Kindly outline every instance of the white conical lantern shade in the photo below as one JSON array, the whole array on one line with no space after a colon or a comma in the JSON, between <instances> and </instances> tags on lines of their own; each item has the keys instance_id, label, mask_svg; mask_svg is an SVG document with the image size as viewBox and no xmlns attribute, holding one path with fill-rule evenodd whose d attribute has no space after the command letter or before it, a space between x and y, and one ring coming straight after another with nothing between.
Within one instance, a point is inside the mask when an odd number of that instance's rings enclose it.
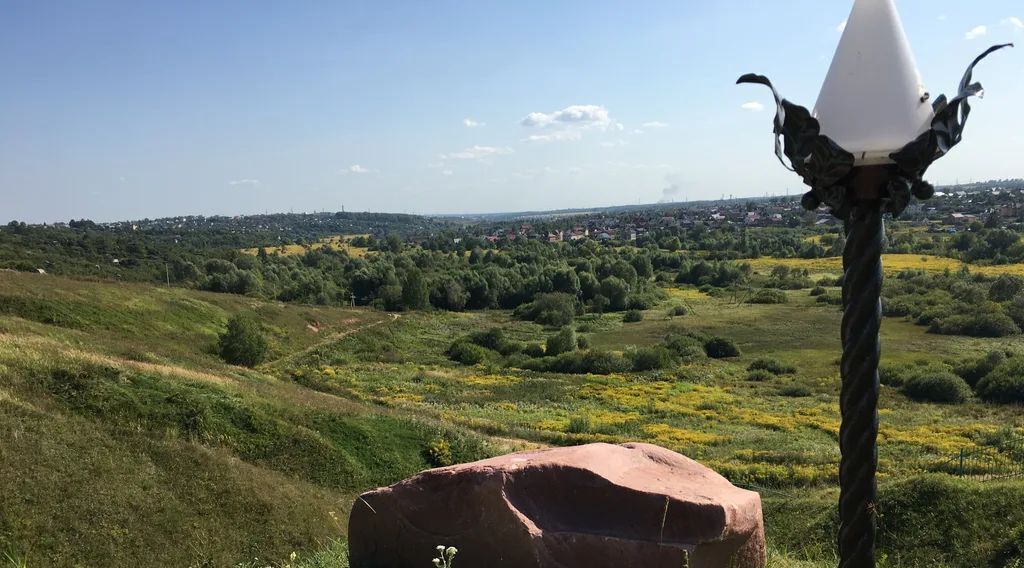
<instances>
[{"instance_id":1,"label":"white conical lantern shade","mask_svg":"<svg viewBox=\"0 0 1024 568\"><path fill-rule=\"evenodd\" d=\"M929 101L922 100L926 93L893 0L856 0L814 110L814 115L821 123L821 132L855 155L858 165L889 163L888 155L898 150L927 130L934 115Z\"/></svg>"}]
</instances>

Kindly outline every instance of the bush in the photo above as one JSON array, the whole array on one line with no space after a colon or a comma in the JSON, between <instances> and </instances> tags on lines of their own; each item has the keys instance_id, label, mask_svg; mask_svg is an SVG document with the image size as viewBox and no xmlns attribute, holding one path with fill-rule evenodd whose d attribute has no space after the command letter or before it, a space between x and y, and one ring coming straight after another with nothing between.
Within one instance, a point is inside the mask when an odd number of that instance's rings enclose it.
<instances>
[{"instance_id":1,"label":"bush","mask_svg":"<svg viewBox=\"0 0 1024 568\"><path fill-rule=\"evenodd\" d=\"M957 404L965 401L971 396L971 390L968 384L960 377L950 372L938 372L932 369L922 369L907 378L902 388L904 394L913 399L921 401L951 404Z\"/></svg>"},{"instance_id":2,"label":"bush","mask_svg":"<svg viewBox=\"0 0 1024 568\"><path fill-rule=\"evenodd\" d=\"M842 297L841 293L835 292L825 292L827 293L817 296L816 302L831 305L842 305Z\"/></svg>"},{"instance_id":3,"label":"bush","mask_svg":"<svg viewBox=\"0 0 1024 568\"><path fill-rule=\"evenodd\" d=\"M759 358L751 362L747 369L748 371L763 370L771 373L775 375L791 374L796 372L796 367L792 365L783 363L773 358Z\"/></svg>"},{"instance_id":4,"label":"bush","mask_svg":"<svg viewBox=\"0 0 1024 568\"><path fill-rule=\"evenodd\" d=\"M823 295L827 293L827 289L819 285L812 288L809 294L810 296L815 297Z\"/></svg>"},{"instance_id":5,"label":"bush","mask_svg":"<svg viewBox=\"0 0 1024 568\"><path fill-rule=\"evenodd\" d=\"M229 364L253 367L257 365L265 359L269 350L269 344L257 321L247 316L235 315L229 319L226 330L219 336L218 349L221 358Z\"/></svg>"},{"instance_id":6,"label":"bush","mask_svg":"<svg viewBox=\"0 0 1024 568\"><path fill-rule=\"evenodd\" d=\"M556 334L548 337L546 344L546 354L553 356L576 351L577 347L577 337L574 329L569 326L565 326Z\"/></svg>"},{"instance_id":7,"label":"bush","mask_svg":"<svg viewBox=\"0 0 1024 568\"><path fill-rule=\"evenodd\" d=\"M1017 357L1009 359L1000 364L990 373L979 381L976 386L977 395L987 401L999 403L1024 403L1024 358Z\"/></svg>"},{"instance_id":8,"label":"bush","mask_svg":"<svg viewBox=\"0 0 1024 568\"><path fill-rule=\"evenodd\" d=\"M778 392L778 394L785 397L798 398L808 397L812 395L812 391L806 386L798 384L792 384L782 387Z\"/></svg>"},{"instance_id":9,"label":"bush","mask_svg":"<svg viewBox=\"0 0 1024 568\"><path fill-rule=\"evenodd\" d=\"M528 370L547 372L555 372L571 374L593 374L604 375L629 371L632 367L630 361L614 353L605 351L591 350L592 351L564 353L553 357L546 357L529 361L524 368Z\"/></svg>"},{"instance_id":10,"label":"bush","mask_svg":"<svg viewBox=\"0 0 1024 568\"><path fill-rule=\"evenodd\" d=\"M624 313L623 318L623 323L633 323L642 321L644 319L644 315L642 311L636 310L629 310Z\"/></svg>"},{"instance_id":11,"label":"bush","mask_svg":"<svg viewBox=\"0 0 1024 568\"><path fill-rule=\"evenodd\" d=\"M448 350L448 355L450 359L465 365L475 365L484 363L491 358L491 351L485 348L467 341L461 340L451 345Z\"/></svg>"},{"instance_id":12,"label":"bush","mask_svg":"<svg viewBox=\"0 0 1024 568\"><path fill-rule=\"evenodd\" d=\"M492 328L486 331L475 333L469 336L469 340L473 343L480 346L497 352L504 356L508 356L522 351L523 347L522 345L506 338L503 332L500 328Z\"/></svg>"},{"instance_id":13,"label":"bush","mask_svg":"<svg viewBox=\"0 0 1024 568\"><path fill-rule=\"evenodd\" d=\"M932 321L929 328L929 332L946 335L963 335L973 337L997 338L1018 334L1020 330L1016 323L1009 317L1000 312L998 313L984 313L964 315L956 315Z\"/></svg>"},{"instance_id":14,"label":"bush","mask_svg":"<svg viewBox=\"0 0 1024 568\"><path fill-rule=\"evenodd\" d=\"M566 430L567 433L576 434L584 434L590 432L591 428L591 422L588 416L573 416L570 420Z\"/></svg>"},{"instance_id":15,"label":"bush","mask_svg":"<svg viewBox=\"0 0 1024 568\"><path fill-rule=\"evenodd\" d=\"M524 354L532 358L540 358L546 355L545 351L544 346L538 343L530 343L525 346L523 350Z\"/></svg>"},{"instance_id":16,"label":"bush","mask_svg":"<svg viewBox=\"0 0 1024 568\"><path fill-rule=\"evenodd\" d=\"M571 323L576 314L576 300L574 296L564 293L539 294L535 300L516 309L514 314L521 319L535 322L542 325L562 327Z\"/></svg>"},{"instance_id":17,"label":"bush","mask_svg":"<svg viewBox=\"0 0 1024 568\"><path fill-rule=\"evenodd\" d=\"M707 356L716 359L736 357L740 355L740 351L733 341L729 339L720 337L713 337L704 344L704 349Z\"/></svg>"},{"instance_id":18,"label":"bush","mask_svg":"<svg viewBox=\"0 0 1024 568\"><path fill-rule=\"evenodd\" d=\"M996 349L981 357L960 362L955 368L955 373L966 381L969 385L973 387L977 385L979 381L990 373L1000 364L1006 360L1006 354Z\"/></svg>"},{"instance_id":19,"label":"bush","mask_svg":"<svg viewBox=\"0 0 1024 568\"><path fill-rule=\"evenodd\" d=\"M906 380L908 372L908 368L904 365L889 363L881 363L878 369L880 384L897 388L902 387Z\"/></svg>"},{"instance_id":20,"label":"bush","mask_svg":"<svg viewBox=\"0 0 1024 568\"><path fill-rule=\"evenodd\" d=\"M1024 291L1024 279L1017 276L1009 275L1001 275L992 284L988 292L988 298L993 301L1000 302L1008 301L1012 299L1022 291Z\"/></svg>"},{"instance_id":21,"label":"bush","mask_svg":"<svg viewBox=\"0 0 1024 568\"><path fill-rule=\"evenodd\" d=\"M582 350L590 348L590 342L588 338L584 336L577 336L577 348Z\"/></svg>"},{"instance_id":22,"label":"bush","mask_svg":"<svg viewBox=\"0 0 1024 568\"><path fill-rule=\"evenodd\" d=\"M688 310L685 306L679 305L675 306L668 311L668 317L679 317L684 316L688 314Z\"/></svg>"},{"instance_id":23,"label":"bush","mask_svg":"<svg viewBox=\"0 0 1024 568\"><path fill-rule=\"evenodd\" d=\"M765 382L770 381L776 378L775 374L767 370L761 369L754 369L749 372L747 376L747 381L760 382Z\"/></svg>"},{"instance_id":24,"label":"bush","mask_svg":"<svg viewBox=\"0 0 1024 568\"><path fill-rule=\"evenodd\" d=\"M668 368L673 364L673 354L668 348L661 346L639 348L630 352L628 356L632 363L632 367L634 371L639 372Z\"/></svg>"},{"instance_id":25,"label":"bush","mask_svg":"<svg viewBox=\"0 0 1024 568\"><path fill-rule=\"evenodd\" d=\"M671 334L664 339L664 345L675 354L675 356L684 361L692 361L702 359L706 357L706 353L704 347L704 341L689 335Z\"/></svg>"},{"instance_id":26,"label":"bush","mask_svg":"<svg viewBox=\"0 0 1024 568\"><path fill-rule=\"evenodd\" d=\"M752 296L746 300L746 303L753 304L784 304L788 302L787 295L783 291L775 289L761 289L754 292Z\"/></svg>"}]
</instances>

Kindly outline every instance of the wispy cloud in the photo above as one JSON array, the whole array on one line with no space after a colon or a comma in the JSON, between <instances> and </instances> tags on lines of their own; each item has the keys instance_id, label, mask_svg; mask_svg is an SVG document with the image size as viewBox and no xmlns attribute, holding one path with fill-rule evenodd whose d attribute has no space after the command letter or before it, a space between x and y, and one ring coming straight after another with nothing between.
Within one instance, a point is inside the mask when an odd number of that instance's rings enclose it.
<instances>
[{"instance_id":1,"label":"wispy cloud","mask_svg":"<svg viewBox=\"0 0 1024 568\"><path fill-rule=\"evenodd\" d=\"M987 35L987 27L983 25L979 25L965 33L965 40L973 40L980 37Z\"/></svg>"},{"instance_id":2,"label":"wispy cloud","mask_svg":"<svg viewBox=\"0 0 1024 568\"><path fill-rule=\"evenodd\" d=\"M499 147L475 145L461 151L448 154L439 155L441 160L455 159L458 160L479 160L513 153L513 149L506 147Z\"/></svg>"},{"instance_id":3,"label":"wispy cloud","mask_svg":"<svg viewBox=\"0 0 1024 568\"><path fill-rule=\"evenodd\" d=\"M1007 25L1017 30L1024 30L1024 22L1018 17L1012 16L1007 18L1006 18L1000 22L1004 25Z\"/></svg>"},{"instance_id":4,"label":"wispy cloud","mask_svg":"<svg viewBox=\"0 0 1024 568\"><path fill-rule=\"evenodd\" d=\"M579 130L571 129L567 129L565 130L559 130L544 134L539 134L531 135L524 139L524 141L531 142L546 142L569 141L575 141L581 139L582 135Z\"/></svg>"},{"instance_id":5,"label":"wispy cloud","mask_svg":"<svg viewBox=\"0 0 1024 568\"><path fill-rule=\"evenodd\" d=\"M837 25L836 29L838 33L843 33L845 30L847 26L848 21L847 20L843 20L840 24Z\"/></svg>"},{"instance_id":6,"label":"wispy cloud","mask_svg":"<svg viewBox=\"0 0 1024 568\"><path fill-rule=\"evenodd\" d=\"M650 121L642 124L641 127L651 129L660 128L665 128L669 126L669 124L663 122L657 121Z\"/></svg>"},{"instance_id":7,"label":"wispy cloud","mask_svg":"<svg viewBox=\"0 0 1024 568\"><path fill-rule=\"evenodd\" d=\"M358 175L371 173L374 171L358 164L350 165L347 171L350 173L356 174Z\"/></svg>"},{"instance_id":8,"label":"wispy cloud","mask_svg":"<svg viewBox=\"0 0 1024 568\"><path fill-rule=\"evenodd\" d=\"M260 180L256 179L240 179L238 180L233 180L229 182L229 185L234 186L239 186L244 185L255 186L260 185Z\"/></svg>"},{"instance_id":9,"label":"wispy cloud","mask_svg":"<svg viewBox=\"0 0 1024 568\"><path fill-rule=\"evenodd\" d=\"M477 128L481 127L486 126L486 123L468 117L463 119L463 123L465 127L470 128Z\"/></svg>"},{"instance_id":10,"label":"wispy cloud","mask_svg":"<svg viewBox=\"0 0 1024 568\"><path fill-rule=\"evenodd\" d=\"M764 105L761 103L756 101L753 101L742 104L741 109L753 112L760 112L764 110Z\"/></svg>"},{"instance_id":11,"label":"wispy cloud","mask_svg":"<svg viewBox=\"0 0 1024 568\"><path fill-rule=\"evenodd\" d=\"M454 171L450 169L446 169L441 171L442 176L450 176L454 175Z\"/></svg>"}]
</instances>

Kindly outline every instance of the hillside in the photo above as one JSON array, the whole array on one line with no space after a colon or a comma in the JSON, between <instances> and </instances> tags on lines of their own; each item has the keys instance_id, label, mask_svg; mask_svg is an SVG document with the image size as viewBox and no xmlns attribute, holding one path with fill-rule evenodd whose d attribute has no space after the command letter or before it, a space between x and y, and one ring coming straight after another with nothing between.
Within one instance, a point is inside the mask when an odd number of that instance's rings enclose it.
<instances>
[{"instance_id":1,"label":"hillside","mask_svg":"<svg viewBox=\"0 0 1024 568\"><path fill-rule=\"evenodd\" d=\"M804 267L823 271L816 290L767 288L770 279L808 281L806 273L783 275L775 262L755 263L748 279L766 288L740 289L663 283L651 289L649 307L631 312L568 314L576 341L563 355L554 355L567 328L525 320L530 310L408 311L394 314L366 309L313 306L184 289L0 271L0 481L7 490L0 497L0 551L31 566L260 566L285 562L293 551L316 566L341 566L348 508L358 493L436 465L468 461L519 447L638 440L653 442L692 456L763 495L772 567L816 567L833 564L838 421L836 356L839 312L829 300L839 291L827 281L831 265ZM1024 499L1021 481L987 482L943 476L960 450L1004 455L1004 444L1024 428L1019 405L993 404L971 395L953 405L916 400L890 377L881 400L880 473L882 488L883 550L897 566L978 566L1020 556L1014 544L1024 528L1020 510L1003 506ZM884 368L894 376L920 369L945 374L995 349L1024 352L1024 335L987 338L937 334L905 318L889 317L883 325ZM271 358L253 370L224 364L215 353L217 336L234 314L251 314L270 339ZM915 275L927 285L964 288L965 275ZM711 340L735 346L737 353L708 355ZM934 502L953 503L939 515L931 513ZM893 293L910 294L898 274ZM977 280L978 295L997 284ZM770 302L751 301L771 289Z\"/></svg>"},{"instance_id":2,"label":"hillside","mask_svg":"<svg viewBox=\"0 0 1024 568\"><path fill-rule=\"evenodd\" d=\"M459 459L480 458L487 451L480 439L451 431L432 421L419 420L313 391L263 372L227 366L211 353L217 334L231 313L253 313L271 334L276 355L295 353L345 334L392 322L387 315L356 309L321 308L261 302L237 296L105 282L90 282L5 272L0 274L0 481L0 552L35 566L228 566L247 559L285 559L293 551L314 550L341 536L352 496L367 487L389 483L429 466L424 450L438 436L461 441Z\"/></svg>"}]
</instances>

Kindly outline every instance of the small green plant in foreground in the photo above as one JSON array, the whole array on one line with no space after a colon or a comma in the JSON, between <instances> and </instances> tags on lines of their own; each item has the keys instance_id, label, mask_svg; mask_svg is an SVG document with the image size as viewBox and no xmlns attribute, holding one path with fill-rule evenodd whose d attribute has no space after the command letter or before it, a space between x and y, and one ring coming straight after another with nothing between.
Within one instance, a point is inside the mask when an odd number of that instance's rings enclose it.
<instances>
[{"instance_id":1,"label":"small green plant in foreground","mask_svg":"<svg viewBox=\"0 0 1024 568\"><path fill-rule=\"evenodd\" d=\"M450 546L446 548L444 545L438 545L437 550L439 554L439 557L435 557L432 561L434 566L440 568L452 568L454 565L454 558L458 552L456 548Z\"/></svg>"}]
</instances>

